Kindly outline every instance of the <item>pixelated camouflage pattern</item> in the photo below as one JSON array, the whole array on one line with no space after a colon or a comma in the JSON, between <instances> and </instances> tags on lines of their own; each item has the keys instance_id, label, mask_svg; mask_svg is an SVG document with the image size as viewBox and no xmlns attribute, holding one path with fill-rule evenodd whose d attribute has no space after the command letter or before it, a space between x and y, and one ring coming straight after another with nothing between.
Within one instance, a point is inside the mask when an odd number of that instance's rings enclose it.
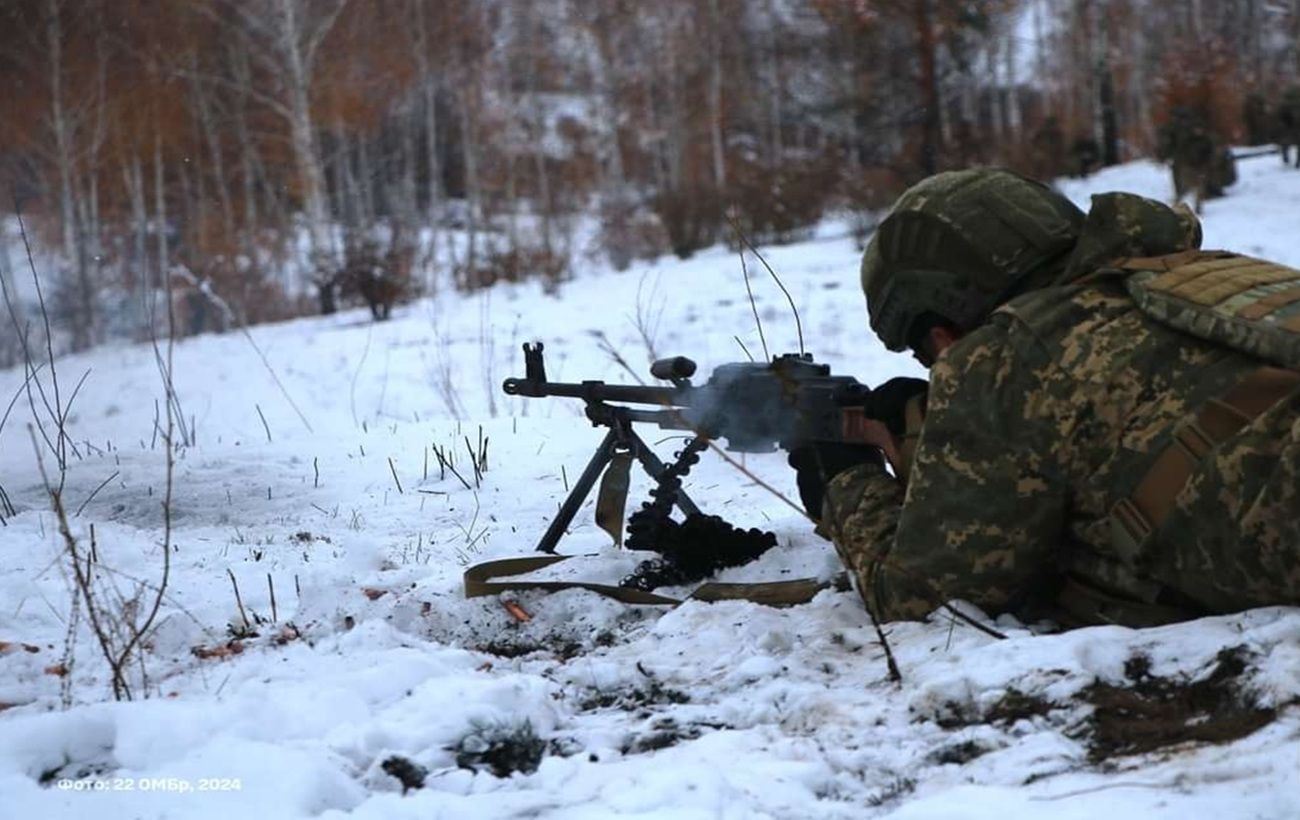
<instances>
[{"instance_id":1,"label":"pixelated camouflage pattern","mask_svg":"<svg viewBox=\"0 0 1300 820\"><path fill-rule=\"evenodd\" d=\"M1102 277L1033 291L1001 307L987 323L947 350L932 369L926 420L906 485L871 465L841 473L828 486L822 528L829 534L872 610L885 619L923 617L949 598L966 599L989 611L1052 617L1065 624L1112 622L1140 625L1267 604L1300 604L1300 390L1295 391L1225 442L1196 470L1155 539L1140 556L1124 554L1113 544L1109 512L1117 501L1128 497L1181 423L1260 367L1258 359L1168 328L1139 311L1119 278ZM1105 246L1119 256L1155 256L1189 248L1188 232L1171 230L1170 209L1135 196L1109 200L1117 218L1092 221L1091 230L1110 233L1081 240L1078 253Z\"/></svg>"},{"instance_id":2,"label":"pixelated camouflage pattern","mask_svg":"<svg viewBox=\"0 0 1300 820\"><path fill-rule=\"evenodd\" d=\"M1113 192L1094 195L1079 238L1057 283L1068 284L1095 272L1110 262L1126 257L1155 256L1201 247L1202 232L1199 220L1191 210L1182 204L1170 208L1134 194Z\"/></svg>"}]
</instances>

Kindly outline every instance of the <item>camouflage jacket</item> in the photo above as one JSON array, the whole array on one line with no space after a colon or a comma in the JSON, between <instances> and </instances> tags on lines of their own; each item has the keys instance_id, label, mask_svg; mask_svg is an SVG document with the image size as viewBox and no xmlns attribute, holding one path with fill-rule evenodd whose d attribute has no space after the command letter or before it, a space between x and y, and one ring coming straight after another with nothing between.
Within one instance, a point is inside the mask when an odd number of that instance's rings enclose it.
<instances>
[{"instance_id":1,"label":"camouflage jacket","mask_svg":"<svg viewBox=\"0 0 1300 820\"><path fill-rule=\"evenodd\" d=\"M1135 196L1096 197L1082 239L1056 285L1028 292L1005 304L981 327L944 352L933 368L925 420L907 484L870 465L840 473L828 486L822 526L857 579L863 597L881 619L922 618L948 599L964 599L990 611L1052 617L1068 625L1109 621L1141 625L1263 604L1300 602L1300 396L1293 395L1245 429L1184 492L1151 553L1136 562L1113 547L1108 513L1117 500L1127 497L1180 422L1260 366L1256 359L1171 331L1138 311L1119 280L1086 278L1102 260L1173 252L1200 240L1174 228L1170 209Z\"/></svg>"}]
</instances>

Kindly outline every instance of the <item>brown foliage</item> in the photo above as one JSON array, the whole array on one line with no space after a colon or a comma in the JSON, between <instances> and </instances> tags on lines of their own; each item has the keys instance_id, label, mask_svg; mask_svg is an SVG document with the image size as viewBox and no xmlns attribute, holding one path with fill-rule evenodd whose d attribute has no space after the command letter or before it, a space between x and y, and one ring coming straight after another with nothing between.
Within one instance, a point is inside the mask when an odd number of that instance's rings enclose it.
<instances>
[{"instance_id":1,"label":"brown foliage","mask_svg":"<svg viewBox=\"0 0 1300 820\"><path fill-rule=\"evenodd\" d=\"M679 188L662 191L652 200L652 205L667 235L670 248L679 258L687 259L696 251L715 243L723 221L722 197L716 188L702 183L698 183Z\"/></svg>"},{"instance_id":2,"label":"brown foliage","mask_svg":"<svg viewBox=\"0 0 1300 820\"><path fill-rule=\"evenodd\" d=\"M1168 121L1173 110L1180 107L1202 112L1210 126L1212 134L1221 142L1237 140L1244 136L1241 119L1244 104L1243 89L1237 79L1238 75L1233 55L1229 54L1221 43L1216 42L1194 52L1183 52L1172 55L1158 85L1158 102L1154 115L1156 126L1164 125Z\"/></svg>"},{"instance_id":3,"label":"brown foliage","mask_svg":"<svg viewBox=\"0 0 1300 820\"><path fill-rule=\"evenodd\" d=\"M54 277L81 345L104 337L97 305L155 302L177 265L193 272L248 322L279 318L311 307L311 293L286 293L306 213L313 244L328 245L333 231L385 224L475 232L485 251L465 260L451 279L462 288L537 275L552 284L568 274L569 250L560 221L583 212L599 217L615 265L668 249L684 257L724 236L723 211L732 207L743 229L759 240L787 241L833 204L880 210L900 186L934 170L987 162L1010 165L1037 177L1053 177L1079 164L1070 149L1077 139L1097 140L1102 158L1125 159L1151 151L1157 128L1176 106L1204 106L1220 140L1239 140L1244 97L1253 90L1270 110L1299 63L1300 10L1225 0L1103 0L1036 4L1042 25L1029 26L1012 0L793 0L781 3L693 0L520 3L503 0L394 0L380 4L329 0L11 0L0 7L0 187L21 201L42 241L63 256ZM383 316L397 299L410 298L409 275L354 275L345 290ZM523 213L543 223L540 237L501 243L493 218ZM218 327L193 292L174 294L190 333ZM353 266L342 247L315 248L325 278ZM303 52L306 87L293 86L285 42L317 43ZM299 12L299 37L280 37L280 2ZM452 224L446 212L477 215Z\"/></svg>"},{"instance_id":4,"label":"brown foliage","mask_svg":"<svg viewBox=\"0 0 1300 820\"><path fill-rule=\"evenodd\" d=\"M365 303L376 322L390 319L392 307L412 294L411 272L415 249L403 243L400 231L394 230L387 246L382 251L379 242L367 235L351 238L345 248L343 267L330 278L329 286L337 287L339 296L345 300L357 297Z\"/></svg>"},{"instance_id":5,"label":"brown foliage","mask_svg":"<svg viewBox=\"0 0 1300 820\"><path fill-rule=\"evenodd\" d=\"M829 157L815 157L806 159L789 160L777 165L754 162L733 164L728 194L739 228L755 243L781 243L795 241L820 220L826 206L836 192L838 170Z\"/></svg>"},{"instance_id":6,"label":"brown foliage","mask_svg":"<svg viewBox=\"0 0 1300 820\"><path fill-rule=\"evenodd\" d=\"M471 265L466 260L453 271L456 286L463 290L476 290L504 282L518 283L530 279L539 279L547 289L552 289L565 279L569 271L569 256L541 243L519 239L504 247L492 247Z\"/></svg>"},{"instance_id":7,"label":"brown foliage","mask_svg":"<svg viewBox=\"0 0 1300 820\"><path fill-rule=\"evenodd\" d=\"M617 271L626 269L634 259L652 259L668 249L668 239L663 225L653 213L627 202L614 202L603 205L601 213L601 241L604 252Z\"/></svg>"}]
</instances>

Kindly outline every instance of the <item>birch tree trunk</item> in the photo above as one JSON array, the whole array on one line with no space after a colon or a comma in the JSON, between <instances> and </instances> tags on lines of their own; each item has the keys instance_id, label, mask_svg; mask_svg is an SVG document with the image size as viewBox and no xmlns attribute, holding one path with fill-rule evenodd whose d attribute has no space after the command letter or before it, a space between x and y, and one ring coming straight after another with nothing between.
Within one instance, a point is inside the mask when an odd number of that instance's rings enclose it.
<instances>
[{"instance_id":1,"label":"birch tree trunk","mask_svg":"<svg viewBox=\"0 0 1300 820\"><path fill-rule=\"evenodd\" d=\"M466 254L464 276L472 277L477 264L477 242L479 199L479 184L473 120L470 108L469 90L461 94L460 105L461 131L461 144L465 173L466 223Z\"/></svg>"},{"instance_id":2,"label":"birch tree trunk","mask_svg":"<svg viewBox=\"0 0 1300 820\"><path fill-rule=\"evenodd\" d=\"M1101 161L1104 166L1119 164L1119 138L1114 83L1108 60L1110 37L1110 9L1106 0L1095 0L1093 8L1095 38L1094 68L1096 93L1097 133L1102 154Z\"/></svg>"},{"instance_id":3,"label":"birch tree trunk","mask_svg":"<svg viewBox=\"0 0 1300 820\"><path fill-rule=\"evenodd\" d=\"M768 59L771 84L768 90L768 147L769 161L774 168L780 165L783 154L783 140L782 129L783 113L782 109L783 83L783 71L781 60L780 38L778 33L777 18L773 0L766 0L765 11L769 29Z\"/></svg>"},{"instance_id":4,"label":"birch tree trunk","mask_svg":"<svg viewBox=\"0 0 1300 820\"><path fill-rule=\"evenodd\" d=\"M196 114L202 139L208 151L222 217L222 225L226 236L233 235L235 228L232 205L226 175L223 155L218 130L204 83L197 78L197 70L194 69L195 79L191 82L193 108Z\"/></svg>"},{"instance_id":5,"label":"birch tree trunk","mask_svg":"<svg viewBox=\"0 0 1300 820\"><path fill-rule=\"evenodd\" d=\"M303 205L313 253L318 256L332 256L333 250L330 235L325 180L319 157L310 102L310 78L308 60L302 45L303 31L298 0L278 0L277 18L280 50L287 70L285 80L292 148L302 191Z\"/></svg>"},{"instance_id":6,"label":"birch tree trunk","mask_svg":"<svg viewBox=\"0 0 1300 820\"><path fill-rule=\"evenodd\" d=\"M726 185L726 173L725 150L723 138L721 97L722 93L722 63L720 30L722 25L719 12L718 0L709 0L710 26L709 48L710 60L708 95L710 138L713 168L714 186L721 191Z\"/></svg>"},{"instance_id":7,"label":"birch tree trunk","mask_svg":"<svg viewBox=\"0 0 1300 820\"><path fill-rule=\"evenodd\" d=\"M438 212L442 198L442 171L438 145L439 125L437 111L438 84L430 55L432 45L429 27L427 2L423 0L414 0L415 12L414 50L424 118L425 153L427 168L426 195L426 211L430 223L436 226L438 219Z\"/></svg>"},{"instance_id":8,"label":"birch tree trunk","mask_svg":"<svg viewBox=\"0 0 1300 820\"><path fill-rule=\"evenodd\" d=\"M275 50L284 73L284 113L288 120L292 150L298 174L311 251L309 264L314 272L313 280L318 289L333 288L332 270L337 262L331 231L326 182L319 151L311 104L311 86L316 52L348 0L333 0L329 6L304 0L275 0L273 37ZM320 293L322 307L333 305L332 294ZM290 292L298 291L297 282L291 279L288 285ZM310 11L313 19L304 19ZM292 272L297 266L288 266Z\"/></svg>"},{"instance_id":9,"label":"birch tree trunk","mask_svg":"<svg viewBox=\"0 0 1300 820\"><path fill-rule=\"evenodd\" d=\"M257 200L258 184L258 157L247 123L247 106L249 71L246 53L233 45L228 51L232 74L237 91L233 124L237 142L239 146L243 202L243 227L245 234L244 240L251 244L259 224L259 212Z\"/></svg>"},{"instance_id":10,"label":"birch tree trunk","mask_svg":"<svg viewBox=\"0 0 1300 820\"><path fill-rule=\"evenodd\" d=\"M71 322L73 350L83 350L89 347L93 336L94 304L84 296L88 286L85 259L79 238L80 224L75 190L77 169L73 143L73 126L64 96L64 73L63 58L64 40L61 0L47 0L45 28L50 88L50 125L54 138L55 158L59 182L62 251L79 295L75 308L77 314Z\"/></svg>"},{"instance_id":11,"label":"birch tree trunk","mask_svg":"<svg viewBox=\"0 0 1300 820\"><path fill-rule=\"evenodd\" d=\"M155 227L157 259L157 277L154 287L166 291L168 284L170 261L168 214L166 200L161 136L155 131L154 153L153 158ZM156 330L156 293L152 290L148 293L149 319L151 328Z\"/></svg>"},{"instance_id":12,"label":"birch tree trunk","mask_svg":"<svg viewBox=\"0 0 1300 820\"><path fill-rule=\"evenodd\" d=\"M920 161L921 169L927 176L936 172L943 141L942 127L943 123L936 60L936 41L929 4L931 0L914 0L913 20L920 63L919 83L923 108L922 135L920 150Z\"/></svg>"},{"instance_id":13,"label":"birch tree trunk","mask_svg":"<svg viewBox=\"0 0 1300 820\"><path fill-rule=\"evenodd\" d=\"M151 293L148 254L148 218L143 167L138 153L133 153L129 165L123 169L124 181L128 194L133 225L133 260L136 282L139 292L138 308L140 312L137 317L143 329L149 314L146 307Z\"/></svg>"}]
</instances>

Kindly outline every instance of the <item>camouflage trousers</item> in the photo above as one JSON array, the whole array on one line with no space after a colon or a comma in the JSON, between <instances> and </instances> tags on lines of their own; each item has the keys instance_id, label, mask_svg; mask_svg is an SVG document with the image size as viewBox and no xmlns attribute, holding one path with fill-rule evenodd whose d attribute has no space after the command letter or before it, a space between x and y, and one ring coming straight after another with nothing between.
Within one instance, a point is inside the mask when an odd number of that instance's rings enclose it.
<instances>
[{"instance_id":1,"label":"camouflage trousers","mask_svg":"<svg viewBox=\"0 0 1300 820\"><path fill-rule=\"evenodd\" d=\"M1300 388L1261 414L1209 456L1192 475L1144 562L1148 575L1213 611L1228 612L1250 607L1288 603L1300 605Z\"/></svg>"}]
</instances>

